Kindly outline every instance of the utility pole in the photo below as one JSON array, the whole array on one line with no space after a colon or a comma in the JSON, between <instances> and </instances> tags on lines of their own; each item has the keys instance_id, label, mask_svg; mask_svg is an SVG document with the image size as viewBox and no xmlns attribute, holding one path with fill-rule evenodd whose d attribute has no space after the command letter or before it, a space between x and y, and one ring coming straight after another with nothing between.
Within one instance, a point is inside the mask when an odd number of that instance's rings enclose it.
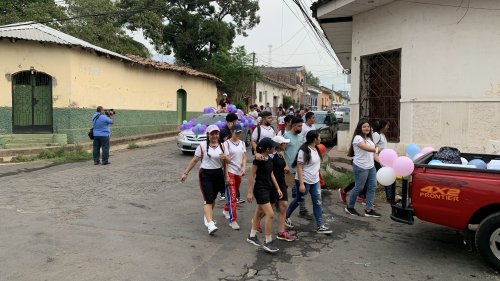
<instances>
[{"instance_id":1,"label":"utility pole","mask_svg":"<svg viewBox=\"0 0 500 281\"><path fill-rule=\"evenodd\" d=\"M251 104L254 104L256 99L256 77L255 72L253 75L252 92ZM255 52L253 52L252 55L252 66L254 70L255 68Z\"/></svg>"}]
</instances>

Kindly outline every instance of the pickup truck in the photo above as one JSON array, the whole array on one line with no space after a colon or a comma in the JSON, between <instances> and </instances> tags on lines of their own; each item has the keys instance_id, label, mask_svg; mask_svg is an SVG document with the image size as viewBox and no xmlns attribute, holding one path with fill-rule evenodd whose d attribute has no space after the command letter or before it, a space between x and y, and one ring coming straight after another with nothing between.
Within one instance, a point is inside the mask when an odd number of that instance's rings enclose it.
<instances>
[{"instance_id":1,"label":"pickup truck","mask_svg":"<svg viewBox=\"0 0 500 281\"><path fill-rule=\"evenodd\" d=\"M488 265L500 272L500 170L491 170L455 165L448 166L442 165L431 165L427 164L432 159L435 152L430 152L414 161L415 168L411 176L402 178L401 200L395 201L395 183L392 187L391 209L391 219L398 222L409 224L414 224L414 216L425 221L464 231L464 244L475 249ZM486 162L500 159L500 155L476 154L462 153L461 156L469 161L473 159L481 159Z\"/></svg>"}]
</instances>

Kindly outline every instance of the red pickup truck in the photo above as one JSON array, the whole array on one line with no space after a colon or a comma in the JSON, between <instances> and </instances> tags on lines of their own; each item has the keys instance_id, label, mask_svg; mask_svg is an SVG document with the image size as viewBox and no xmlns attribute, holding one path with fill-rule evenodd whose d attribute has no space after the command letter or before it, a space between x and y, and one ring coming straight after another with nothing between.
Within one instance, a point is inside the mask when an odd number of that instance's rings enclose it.
<instances>
[{"instance_id":1,"label":"red pickup truck","mask_svg":"<svg viewBox=\"0 0 500 281\"><path fill-rule=\"evenodd\" d=\"M500 271L500 170L490 170L456 166L428 165L435 152L431 152L421 157L415 161L415 168L411 176L402 179L402 200L395 202L395 185L393 185L393 196L391 205L392 209L391 218L395 221L408 224L413 224L415 216L421 220L430 222L464 231L465 236L464 243L468 245L474 245L481 257L495 270ZM500 159L500 155L476 154L461 153L463 157L469 161L473 159L481 159L486 162Z\"/></svg>"}]
</instances>

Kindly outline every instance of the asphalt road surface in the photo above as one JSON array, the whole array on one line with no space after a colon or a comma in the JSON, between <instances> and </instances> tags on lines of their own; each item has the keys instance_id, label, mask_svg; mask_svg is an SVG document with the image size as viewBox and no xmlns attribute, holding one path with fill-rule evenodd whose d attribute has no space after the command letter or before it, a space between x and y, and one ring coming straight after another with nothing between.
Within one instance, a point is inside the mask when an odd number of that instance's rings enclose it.
<instances>
[{"instance_id":1,"label":"asphalt road surface","mask_svg":"<svg viewBox=\"0 0 500 281\"><path fill-rule=\"evenodd\" d=\"M185 183L179 183L180 176L191 157L178 152L174 142L166 142L152 146L112 153L109 166L96 166L90 161L58 165L39 163L0 166L0 280L199 280L498 280L496 273L484 265L476 253L463 249L461 232L419 221L413 226L403 225L389 220L389 206L379 202L379 210L384 215L380 219L346 216L335 191L323 193L324 217L334 232L330 236L315 234L315 223L291 216L296 226L294 232L300 239L292 243L278 241L279 252L272 255L245 242L255 205L246 203L238 206L238 221L242 230L231 230L221 213L222 201L217 202L215 217L219 230L215 235L209 236L202 220L202 201L196 174L192 172ZM246 194L246 178L242 184L242 194ZM357 205L360 212L363 206Z\"/></svg>"}]
</instances>

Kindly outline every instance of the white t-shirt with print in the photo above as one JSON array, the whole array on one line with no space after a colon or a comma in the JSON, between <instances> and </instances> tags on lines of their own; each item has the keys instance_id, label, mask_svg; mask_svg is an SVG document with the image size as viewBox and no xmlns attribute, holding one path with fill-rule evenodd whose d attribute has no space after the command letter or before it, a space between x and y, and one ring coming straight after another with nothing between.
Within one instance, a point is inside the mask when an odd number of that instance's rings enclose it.
<instances>
[{"instance_id":1,"label":"white t-shirt with print","mask_svg":"<svg viewBox=\"0 0 500 281\"><path fill-rule=\"evenodd\" d=\"M207 146L206 142L202 142L197 148L195 152L195 156L196 156L203 159L201 159L201 164L200 168L205 169L217 169L222 168L222 162L220 158L220 154L224 153L223 152L220 145L214 148L215 147L209 147L207 150ZM203 158L202 155L202 151L203 153Z\"/></svg>"},{"instance_id":2,"label":"white t-shirt with print","mask_svg":"<svg viewBox=\"0 0 500 281\"><path fill-rule=\"evenodd\" d=\"M364 143L368 145L374 149L375 145L372 140L368 138L366 139L359 135L356 135L354 138L352 143L354 152L353 163L357 166L363 169L370 169L374 167L374 159L373 152L369 152L358 147L359 142L360 143Z\"/></svg>"},{"instance_id":3,"label":"white t-shirt with print","mask_svg":"<svg viewBox=\"0 0 500 281\"><path fill-rule=\"evenodd\" d=\"M238 139L238 143L234 143L229 139L224 142L224 152L225 154L230 156L231 157L231 161L227 166L228 172L229 172L235 175L241 176L242 172L242 170L243 158L246 152L246 146L244 142Z\"/></svg>"},{"instance_id":4,"label":"white t-shirt with print","mask_svg":"<svg viewBox=\"0 0 500 281\"><path fill-rule=\"evenodd\" d=\"M284 122L285 119L285 116L279 116L278 119L278 124L285 124L285 120Z\"/></svg>"},{"instance_id":5,"label":"white t-shirt with print","mask_svg":"<svg viewBox=\"0 0 500 281\"><path fill-rule=\"evenodd\" d=\"M262 125L260 126L261 130L260 137L259 141L266 137L272 138L276 136L276 134L274 130L271 126L266 126ZM256 127L253 132L251 138L254 141L258 143L257 136L258 138L258 127Z\"/></svg>"},{"instance_id":6,"label":"white t-shirt with print","mask_svg":"<svg viewBox=\"0 0 500 281\"><path fill-rule=\"evenodd\" d=\"M308 184L314 184L320 181L319 174L321 161L317 150L308 147L311 153L311 157L310 161L306 164L304 162L304 150L299 150L297 158L297 163L303 163L302 169L303 181ZM295 179L298 180L298 173L295 174Z\"/></svg>"},{"instance_id":7,"label":"white t-shirt with print","mask_svg":"<svg viewBox=\"0 0 500 281\"><path fill-rule=\"evenodd\" d=\"M313 123L311 126L309 126L305 123L303 123L301 134L302 136L302 143L305 143L306 141L306 136L308 132L312 130L316 130L315 126L314 125Z\"/></svg>"},{"instance_id":8,"label":"white t-shirt with print","mask_svg":"<svg viewBox=\"0 0 500 281\"><path fill-rule=\"evenodd\" d=\"M381 149L382 149L386 148L387 142L387 138L386 140L385 134L380 134L376 132L373 132L372 134L373 142Z\"/></svg>"}]
</instances>

